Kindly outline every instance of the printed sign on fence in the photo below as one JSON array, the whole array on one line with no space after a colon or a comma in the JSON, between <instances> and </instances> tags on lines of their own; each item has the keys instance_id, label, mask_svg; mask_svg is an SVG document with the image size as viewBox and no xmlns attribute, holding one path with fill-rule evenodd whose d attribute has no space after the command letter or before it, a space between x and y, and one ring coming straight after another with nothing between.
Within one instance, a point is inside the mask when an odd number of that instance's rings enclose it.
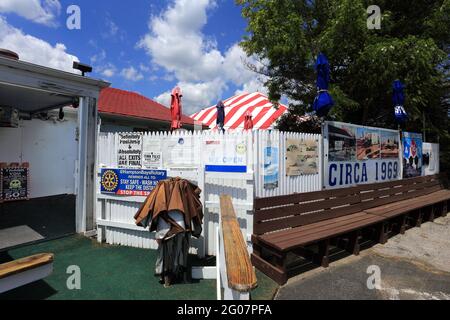
<instances>
[{"instance_id":1,"label":"printed sign on fence","mask_svg":"<svg viewBox=\"0 0 450 320\"><path fill-rule=\"evenodd\" d=\"M264 189L274 189L278 188L279 180L279 148L270 146L269 147L265 147L264 152Z\"/></svg>"},{"instance_id":2,"label":"printed sign on fence","mask_svg":"<svg viewBox=\"0 0 450 320\"><path fill-rule=\"evenodd\" d=\"M324 148L325 152L324 159L324 188L331 188L348 187L353 185L382 182L401 178L400 153L400 136L398 131L386 129L367 127L350 124L334 122L326 122L324 126Z\"/></svg>"},{"instance_id":3,"label":"printed sign on fence","mask_svg":"<svg viewBox=\"0 0 450 320\"><path fill-rule=\"evenodd\" d=\"M404 132L403 135L403 178L410 178L420 176L422 175L422 145L423 143L421 134L415 133Z\"/></svg>"},{"instance_id":4,"label":"printed sign on fence","mask_svg":"<svg viewBox=\"0 0 450 320\"><path fill-rule=\"evenodd\" d=\"M287 138L286 141L286 176L293 176L306 175L317 174L319 169L318 158L318 141L314 140L293 139Z\"/></svg>"},{"instance_id":5,"label":"printed sign on fence","mask_svg":"<svg viewBox=\"0 0 450 320\"><path fill-rule=\"evenodd\" d=\"M245 140L234 137L220 139L206 140L205 143L203 153L204 151L205 170L211 172L247 172L247 145Z\"/></svg>"},{"instance_id":6,"label":"printed sign on fence","mask_svg":"<svg viewBox=\"0 0 450 320\"><path fill-rule=\"evenodd\" d=\"M112 194L126 196L147 196L152 191L159 181L167 178L167 171L163 170L126 169L101 169L101 193Z\"/></svg>"},{"instance_id":7,"label":"printed sign on fence","mask_svg":"<svg viewBox=\"0 0 450 320\"><path fill-rule=\"evenodd\" d=\"M196 162L195 160L199 155L195 155L194 142L194 138L191 136L185 135L187 136L172 136L167 138L163 152L164 152L164 167L190 167L195 166Z\"/></svg>"},{"instance_id":8,"label":"printed sign on fence","mask_svg":"<svg viewBox=\"0 0 450 320\"><path fill-rule=\"evenodd\" d=\"M142 159L142 133L119 133L118 159L118 168L141 168L142 166L141 157Z\"/></svg>"},{"instance_id":9,"label":"printed sign on fence","mask_svg":"<svg viewBox=\"0 0 450 320\"><path fill-rule=\"evenodd\" d=\"M1 169L0 175L1 187L1 200L7 201L24 200L28 199L29 196L28 192L28 188L29 168L23 167L6 167Z\"/></svg>"}]
</instances>

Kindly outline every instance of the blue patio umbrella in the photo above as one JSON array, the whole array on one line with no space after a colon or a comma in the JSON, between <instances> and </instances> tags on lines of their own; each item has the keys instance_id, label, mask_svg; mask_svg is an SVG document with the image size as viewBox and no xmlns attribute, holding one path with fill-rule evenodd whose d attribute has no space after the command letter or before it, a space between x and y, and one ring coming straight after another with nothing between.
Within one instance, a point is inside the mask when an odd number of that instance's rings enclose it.
<instances>
[{"instance_id":1,"label":"blue patio umbrella","mask_svg":"<svg viewBox=\"0 0 450 320\"><path fill-rule=\"evenodd\" d=\"M313 109L318 116L326 116L334 104L334 102L331 96L328 92L328 88L330 79L330 69L329 64L327 58L324 54L320 53L317 58L316 64L317 78L317 86L318 94L314 100Z\"/></svg>"},{"instance_id":2,"label":"blue patio umbrella","mask_svg":"<svg viewBox=\"0 0 450 320\"><path fill-rule=\"evenodd\" d=\"M222 101L219 101L217 105L216 104L217 112L217 118L216 123L219 130L220 131L225 132L224 128L225 120L225 107Z\"/></svg>"},{"instance_id":3,"label":"blue patio umbrella","mask_svg":"<svg viewBox=\"0 0 450 320\"><path fill-rule=\"evenodd\" d=\"M400 123L405 122L408 118L408 116L404 108L405 97L404 90L404 86L400 80L395 80L393 84L393 94L392 99L394 106L395 117L396 121Z\"/></svg>"}]
</instances>

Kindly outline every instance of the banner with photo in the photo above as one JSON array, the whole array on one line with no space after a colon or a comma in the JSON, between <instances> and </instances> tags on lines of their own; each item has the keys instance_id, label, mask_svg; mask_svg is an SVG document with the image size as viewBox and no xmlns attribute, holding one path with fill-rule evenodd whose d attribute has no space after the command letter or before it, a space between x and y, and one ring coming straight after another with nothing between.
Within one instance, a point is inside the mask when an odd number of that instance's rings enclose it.
<instances>
[{"instance_id":1,"label":"banner with photo","mask_svg":"<svg viewBox=\"0 0 450 320\"><path fill-rule=\"evenodd\" d=\"M300 139L296 139L286 138L286 175L289 176L312 175L318 173L319 168L318 149L319 145L317 140L313 139L309 140Z\"/></svg>"},{"instance_id":2,"label":"banner with photo","mask_svg":"<svg viewBox=\"0 0 450 320\"><path fill-rule=\"evenodd\" d=\"M398 131L386 129L369 127L337 122L325 122L323 129L324 145L324 188L341 188L359 184L382 182L401 178L400 153L400 136Z\"/></svg>"},{"instance_id":3,"label":"banner with photo","mask_svg":"<svg viewBox=\"0 0 450 320\"><path fill-rule=\"evenodd\" d=\"M415 133L404 132L402 141L403 145L403 178L408 178L417 177L422 175L422 161L423 163L422 154L423 156L422 147L423 143L421 134Z\"/></svg>"},{"instance_id":4,"label":"banner with photo","mask_svg":"<svg viewBox=\"0 0 450 320\"><path fill-rule=\"evenodd\" d=\"M266 147L264 149L264 165L263 169L264 189L274 189L278 188L279 182L279 148L277 144L276 146L274 141L269 140Z\"/></svg>"}]
</instances>

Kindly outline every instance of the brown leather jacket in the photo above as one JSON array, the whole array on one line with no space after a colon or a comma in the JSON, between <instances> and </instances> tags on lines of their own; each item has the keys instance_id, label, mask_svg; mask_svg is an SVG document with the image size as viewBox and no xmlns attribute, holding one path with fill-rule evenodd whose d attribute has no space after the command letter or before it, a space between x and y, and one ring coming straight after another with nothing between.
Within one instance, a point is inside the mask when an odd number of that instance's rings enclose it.
<instances>
[{"instance_id":1,"label":"brown leather jacket","mask_svg":"<svg viewBox=\"0 0 450 320\"><path fill-rule=\"evenodd\" d=\"M162 218L168 222L172 226L168 236L184 231L168 216L168 211L177 210L183 213L186 231L192 232L192 236L199 237L202 230L203 215L202 204L200 200L200 196L201 190L195 185L187 180L176 177L160 181L147 198L135 216L136 224L145 227L150 226L150 231L156 231L158 218Z\"/></svg>"}]
</instances>

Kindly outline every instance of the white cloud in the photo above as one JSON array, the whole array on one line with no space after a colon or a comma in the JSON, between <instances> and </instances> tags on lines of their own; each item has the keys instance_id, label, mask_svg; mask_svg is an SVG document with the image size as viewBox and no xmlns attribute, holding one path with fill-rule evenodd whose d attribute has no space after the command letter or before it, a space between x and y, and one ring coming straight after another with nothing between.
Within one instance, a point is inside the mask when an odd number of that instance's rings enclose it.
<instances>
[{"instance_id":1,"label":"white cloud","mask_svg":"<svg viewBox=\"0 0 450 320\"><path fill-rule=\"evenodd\" d=\"M55 19L60 15L61 9L61 5L59 0L0 0L0 13L14 13L27 19L35 22L41 24L52 26L56 25Z\"/></svg>"},{"instance_id":2,"label":"white cloud","mask_svg":"<svg viewBox=\"0 0 450 320\"><path fill-rule=\"evenodd\" d=\"M116 75L117 69L113 64L109 63L103 66L98 70L101 74L107 78L110 78Z\"/></svg>"},{"instance_id":3,"label":"white cloud","mask_svg":"<svg viewBox=\"0 0 450 320\"><path fill-rule=\"evenodd\" d=\"M0 47L11 50L19 54L21 60L49 67L75 73L80 73L72 68L73 61L80 61L77 57L68 53L64 44L58 43L54 46L45 41L27 34L25 34L20 30L8 24L5 18L0 16Z\"/></svg>"},{"instance_id":4,"label":"white cloud","mask_svg":"<svg viewBox=\"0 0 450 320\"><path fill-rule=\"evenodd\" d=\"M132 66L130 66L130 67L122 69L121 74L125 79L136 82L141 80L145 77L141 73Z\"/></svg>"},{"instance_id":5,"label":"white cloud","mask_svg":"<svg viewBox=\"0 0 450 320\"><path fill-rule=\"evenodd\" d=\"M181 82L177 84L182 90L183 97L182 100L183 109L183 113L188 115L192 114L206 106L210 106L211 102L213 101L217 102L220 97L218 93L223 91L225 84L221 81L216 79L210 82L193 83L189 82ZM170 106L171 98L171 92L167 91L153 99L166 106Z\"/></svg>"},{"instance_id":6,"label":"white cloud","mask_svg":"<svg viewBox=\"0 0 450 320\"><path fill-rule=\"evenodd\" d=\"M207 24L207 11L216 6L216 2L212 0L200 0L196 1L182 0L175 0L168 8L159 15L150 16L149 31L138 43L138 47L143 48L151 58L151 64L162 67L166 72L166 77L174 76L184 93L184 107L191 113L215 103L230 84L249 89L258 90L255 79L257 75L246 68L243 61L248 60L256 64L255 59L250 59L236 43L224 53L220 52L214 39L208 38L202 32L202 28ZM168 92L155 98L159 101L167 100Z\"/></svg>"}]
</instances>

